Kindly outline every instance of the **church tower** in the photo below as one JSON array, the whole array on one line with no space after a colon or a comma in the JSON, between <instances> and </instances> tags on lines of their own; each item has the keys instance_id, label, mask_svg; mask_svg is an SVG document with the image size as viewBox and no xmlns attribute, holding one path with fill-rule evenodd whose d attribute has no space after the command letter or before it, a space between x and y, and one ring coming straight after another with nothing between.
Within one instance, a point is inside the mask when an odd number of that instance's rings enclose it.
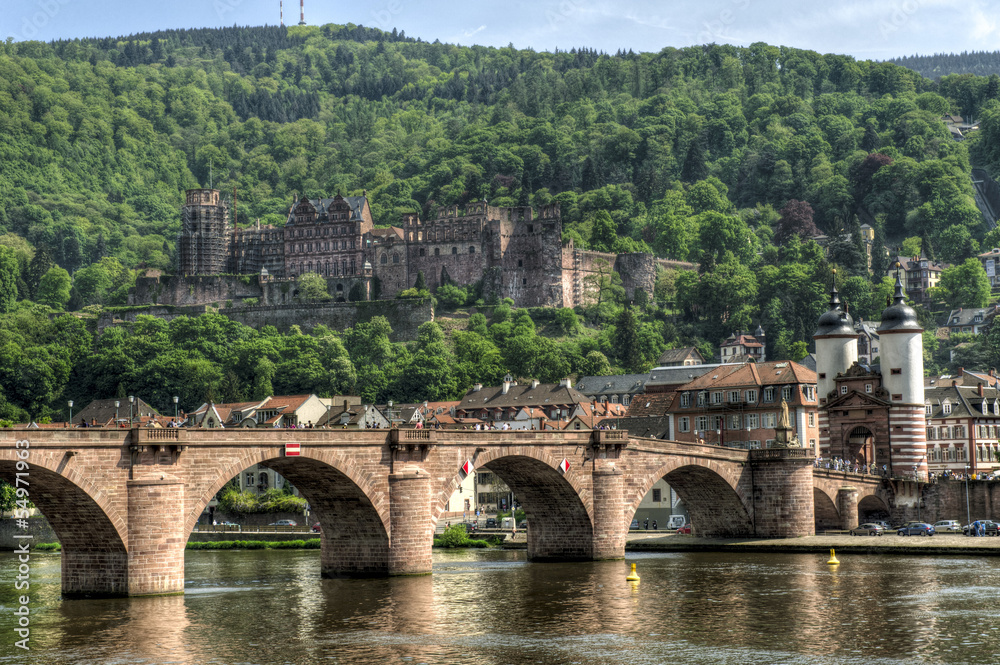
<instances>
[{"instance_id":1,"label":"church tower","mask_svg":"<svg viewBox=\"0 0 1000 665\"><path fill-rule=\"evenodd\" d=\"M818 319L818 327L813 336L816 346L817 387L819 403L819 451L821 456L827 457L831 455L829 412L825 406L831 401L837 398L835 379L839 374L843 374L857 362L857 334L854 329L854 323L850 314L842 309L835 283L830 294L829 310Z\"/></svg>"},{"instance_id":2,"label":"church tower","mask_svg":"<svg viewBox=\"0 0 1000 665\"><path fill-rule=\"evenodd\" d=\"M212 275L226 272L230 238L228 207L224 201L220 200L220 191L213 189L193 189L186 191L186 203L182 209L182 225L178 240L178 273L186 275Z\"/></svg>"},{"instance_id":3,"label":"church tower","mask_svg":"<svg viewBox=\"0 0 1000 665\"><path fill-rule=\"evenodd\" d=\"M898 475L911 475L915 468L922 477L926 478L926 426L924 401L922 329L917 319L916 311L905 303L905 296L897 265L894 302L882 312L880 325L877 330L881 341L880 355L882 382L891 402L889 418L893 468Z\"/></svg>"}]
</instances>

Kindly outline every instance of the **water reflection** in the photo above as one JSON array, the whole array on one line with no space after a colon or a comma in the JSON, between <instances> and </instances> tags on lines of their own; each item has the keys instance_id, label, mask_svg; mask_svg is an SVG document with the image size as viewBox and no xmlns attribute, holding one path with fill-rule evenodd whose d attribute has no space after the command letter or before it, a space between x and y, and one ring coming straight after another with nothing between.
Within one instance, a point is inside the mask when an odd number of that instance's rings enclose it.
<instances>
[{"instance_id":1,"label":"water reflection","mask_svg":"<svg viewBox=\"0 0 1000 665\"><path fill-rule=\"evenodd\" d=\"M563 664L646 663L898 663L916 660L945 663L1000 661L1000 625L996 601L1000 570L994 559L870 556L842 556L840 567L826 566L826 555L724 554L668 554L634 556L642 581L636 589L626 583L627 561L560 565L525 563L523 553L488 551L435 553L434 575L376 580L321 579L316 551L189 552L185 597L59 601L59 555L33 555L32 588L32 652L26 656L0 648L0 663L353 663ZM13 559L0 557L0 632L12 635Z\"/></svg>"}]
</instances>

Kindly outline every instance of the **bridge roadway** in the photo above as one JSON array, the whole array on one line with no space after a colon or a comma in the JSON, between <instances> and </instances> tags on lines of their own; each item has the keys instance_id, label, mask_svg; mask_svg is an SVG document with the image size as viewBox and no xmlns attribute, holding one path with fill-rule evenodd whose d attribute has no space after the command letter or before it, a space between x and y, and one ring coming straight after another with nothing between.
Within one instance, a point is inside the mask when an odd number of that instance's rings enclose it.
<instances>
[{"instance_id":1,"label":"bridge roadway","mask_svg":"<svg viewBox=\"0 0 1000 665\"><path fill-rule=\"evenodd\" d=\"M632 437L626 431L308 430L264 429L86 429L0 431L0 476L13 484L20 460L30 498L46 516L62 543L62 589L64 597L121 596L184 592L184 549L188 536L210 500L232 478L257 462L283 474L309 501L322 526L321 567L323 576L378 576L430 573L433 532L446 504L465 476L462 465L493 471L514 490L531 523L527 546L531 562L623 558L628 526L642 498L661 477L666 479L688 506L697 535L787 537L813 534L818 508L822 517L852 527L857 519L859 498L878 497L879 479L844 484L844 478L814 472L812 452L801 448L755 451ZM300 455L292 456L289 444L299 444Z\"/></svg>"}]
</instances>

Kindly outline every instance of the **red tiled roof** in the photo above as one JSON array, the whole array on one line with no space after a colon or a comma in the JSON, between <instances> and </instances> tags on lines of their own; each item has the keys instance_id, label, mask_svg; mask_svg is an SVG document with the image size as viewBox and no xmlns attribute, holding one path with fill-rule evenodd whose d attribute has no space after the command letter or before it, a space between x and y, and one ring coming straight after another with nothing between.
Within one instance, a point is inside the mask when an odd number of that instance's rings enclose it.
<instances>
[{"instance_id":1,"label":"red tiled roof","mask_svg":"<svg viewBox=\"0 0 1000 665\"><path fill-rule=\"evenodd\" d=\"M731 365L723 365L682 386L679 391L756 385L807 384L815 384L817 380L817 373L793 361L783 361L779 362L750 363Z\"/></svg>"},{"instance_id":2,"label":"red tiled roof","mask_svg":"<svg viewBox=\"0 0 1000 665\"><path fill-rule=\"evenodd\" d=\"M656 393L636 395L632 400L630 404L626 415L631 418L634 417L654 417L661 416L669 410L678 393L671 392L669 393Z\"/></svg>"}]
</instances>

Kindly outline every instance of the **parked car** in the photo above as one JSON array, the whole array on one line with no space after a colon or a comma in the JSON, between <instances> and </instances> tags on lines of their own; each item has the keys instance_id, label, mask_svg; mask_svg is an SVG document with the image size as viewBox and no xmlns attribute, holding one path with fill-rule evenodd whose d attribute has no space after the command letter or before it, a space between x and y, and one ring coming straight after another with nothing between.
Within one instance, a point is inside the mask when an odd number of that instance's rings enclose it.
<instances>
[{"instance_id":1,"label":"parked car","mask_svg":"<svg viewBox=\"0 0 1000 665\"><path fill-rule=\"evenodd\" d=\"M676 531L677 534L690 535L691 533L691 524L689 523L681 527L679 527Z\"/></svg>"},{"instance_id":2,"label":"parked car","mask_svg":"<svg viewBox=\"0 0 1000 665\"><path fill-rule=\"evenodd\" d=\"M885 529L882 525L875 523L867 523L857 526L849 532L854 536L862 535L879 536L883 535Z\"/></svg>"},{"instance_id":3,"label":"parked car","mask_svg":"<svg viewBox=\"0 0 1000 665\"><path fill-rule=\"evenodd\" d=\"M630 530L636 530L640 528L639 520L637 519L633 519L630 525Z\"/></svg>"},{"instance_id":4,"label":"parked car","mask_svg":"<svg viewBox=\"0 0 1000 665\"><path fill-rule=\"evenodd\" d=\"M317 522L312 525L311 530L312 532L316 533L320 533L321 531L321 523Z\"/></svg>"},{"instance_id":5,"label":"parked car","mask_svg":"<svg viewBox=\"0 0 1000 665\"><path fill-rule=\"evenodd\" d=\"M486 519L484 528L493 529L497 528L497 520L491 517Z\"/></svg>"},{"instance_id":6,"label":"parked car","mask_svg":"<svg viewBox=\"0 0 1000 665\"><path fill-rule=\"evenodd\" d=\"M984 525L985 535L990 536L997 536L1000 529L1000 524L997 523L990 520L978 520L979 524ZM972 523L961 527L963 534L967 536L971 535L975 537L976 533L971 532L971 526L977 522L975 521Z\"/></svg>"},{"instance_id":7,"label":"parked car","mask_svg":"<svg viewBox=\"0 0 1000 665\"><path fill-rule=\"evenodd\" d=\"M279 520L275 522L270 524L270 526L293 526L291 527L297 526L297 522L294 520L287 519L285 520Z\"/></svg>"},{"instance_id":8,"label":"parked car","mask_svg":"<svg viewBox=\"0 0 1000 665\"><path fill-rule=\"evenodd\" d=\"M935 530L932 525L925 523L912 523L898 529L897 535L904 536L913 535L932 536L935 534Z\"/></svg>"},{"instance_id":9,"label":"parked car","mask_svg":"<svg viewBox=\"0 0 1000 665\"><path fill-rule=\"evenodd\" d=\"M935 531L939 533L946 533L961 532L963 527L957 520L940 520L934 523Z\"/></svg>"},{"instance_id":10,"label":"parked car","mask_svg":"<svg viewBox=\"0 0 1000 665\"><path fill-rule=\"evenodd\" d=\"M527 527L528 523L526 519L521 521L517 524L517 528L522 530L527 529Z\"/></svg>"}]
</instances>

